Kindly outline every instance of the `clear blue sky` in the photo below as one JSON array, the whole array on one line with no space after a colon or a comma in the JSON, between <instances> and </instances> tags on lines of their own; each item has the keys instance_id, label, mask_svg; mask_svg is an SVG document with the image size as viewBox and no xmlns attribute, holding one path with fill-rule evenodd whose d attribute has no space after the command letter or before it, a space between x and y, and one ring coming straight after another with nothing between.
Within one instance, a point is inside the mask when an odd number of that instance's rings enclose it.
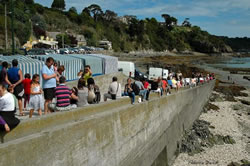
<instances>
[{"instance_id":1,"label":"clear blue sky","mask_svg":"<svg viewBox=\"0 0 250 166\"><path fill-rule=\"evenodd\" d=\"M238 37L250 37L250 0L65 0L67 9L73 6L76 7L77 11L81 13L82 9L92 4L97 4L101 7L103 11L107 10L111 10L115 12L120 16L127 15L136 15L140 19L155 17L159 21L163 21L160 14L170 14L178 19L178 23L181 24L186 17L190 18L190 24L200 26L204 30L208 31L209 33L221 36ZM35 2L50 7L53 1L54 0L35 0Z\"/></svg>"}]
</instances>

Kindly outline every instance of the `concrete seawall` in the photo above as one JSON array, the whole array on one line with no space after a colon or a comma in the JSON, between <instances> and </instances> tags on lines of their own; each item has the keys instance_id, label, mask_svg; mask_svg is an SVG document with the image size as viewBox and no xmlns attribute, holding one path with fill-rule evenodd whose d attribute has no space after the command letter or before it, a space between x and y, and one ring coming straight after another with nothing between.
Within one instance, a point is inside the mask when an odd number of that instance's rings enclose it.
<instances>
[{"instance_id":1,"label":"concrete seawall","mask_svg":"<svg viewBox=\"0 0 250 166\"><path fill-rule=\"evenodd\" d=\"M80 166L87 165L92 166L96 165L107 166L129 165L134 166L169 165L173 162L178 143L184 131L191 127L192 123L199 117L202 108L210 95L214 85L214 81L199 87L183 90L177 93L167 96L159 98L153 98L148 102L132 105L129 104L130 102L129 98L124 98L117 101L112 101L70 111L53 114L39 118L27 120L23 122L10 133L2 137L4 143L0 145L0 161L1 165L23 166L46 166L44 165L54 166L58 165L63 166Z\"/></svg>"}]
</instances>

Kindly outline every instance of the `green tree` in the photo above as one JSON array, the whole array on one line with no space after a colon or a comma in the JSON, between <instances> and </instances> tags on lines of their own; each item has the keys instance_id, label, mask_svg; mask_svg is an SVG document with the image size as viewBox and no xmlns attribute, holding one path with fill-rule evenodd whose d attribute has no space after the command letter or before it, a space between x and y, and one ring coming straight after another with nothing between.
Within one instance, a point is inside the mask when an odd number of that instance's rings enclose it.
<instances>
[{"instance_id":1,"label":"green tree","mask_svg":"<svg viewBox=\"0 0 250 166\"><path fill-rule=\"evenodd\" d=\"M91 16L90 13L90 11L88 7L87 7L83 9L81 14L85 14L89 16Z\"/></svg>"},{"instance_id":2,"label":"green tree","mask_svg":"<svg viewBox=\"0 0 250 166\"><path fill-rule=\"evenodd\" d=\"M51 8L54 8L60 10L64 10L65 8L65 1L63 0L54 0L51 6Z\"/></svg>"},{"instance_id":3,"label":"green tree","mask_svg":"<svg viewBox=\"0 0 250 166\"><path fill-rule=\"evenodd\" d=\"M44 12L44 7L41 5L36 3L35 5L34 3L34 6L36 10L39 14L43 14Z\"/></svg>"},{"instance_id":4,"label":"green tree","mask_svg":"<svg viewBox=\"0 0 250 166\"><path fill-rule=\"evenodd\" d=\"M63 46L62 39L64 42L64 46L67 45L71 45L71 41L69 35L68 35L64 33L62 34L58 34L56 37L57 42L58 40L58 45L61 49Z\"/></svg>"},{"instance_id":5,"label":"green tree","mask_svg":"<svg viewBox=\"0 0 250 166\"><path fill-rule=\"evenodd\" d=\"M191 27L192 26L189 20L191 20L189 18L185 18L185 19L182 24L182 26L189 27Z\"/></svg>"},{"instance_id":6,"label":"green tree","mask_svg":"<svg viewBox=\"0 0 250 166\"><path fill-rule=\"evenodd\" d=\"M77 14L77 9L75 7L71 7L69 10L69 12L71 12Z\"/></svg>"},{"instance_id":7,"label":"green tree","mask_svg":"<svg viewBox=\"0 0 250 166\"><path fill-rule=\"evenodd\" d=\"M115 19L117 16L118 15L114 12L110 10L106 10L104 16L104 17L107 21L111 21Z\"/></svg>"},{"instance_id":8,"label":"green tree","mask_svg":"<svg viewBox=\"0 0 250 166\"><path fill-rule=\"evenodd\" d=\"M34 3L34 1L32 0L25 0L23 1L27 4L33 5Z\"/></svg>"},{"instance_id":9,"label":"green tree","mask_svg":"<svg viewBox=\"0 0 250 166\"><path fill-rule=\"evenodd\" d=\"M98 18L102 17L103 13L103 12L100 6L96 4L94 4L90 5L89 7L87 7L91 15L91 17L92 15L94 19L96 22Z\"/></svg>"},{"instance_id":10,"label":"green tree","mask_svg":"<svg viewBox=\"0 0 250 166\"><path fill-rule=\"evenodd\" d=\"M75 7L71 7L67 13L68 16L71 21L76 22L80 24L81 23L81 19L80 21L78 15L76 8Z\"/></svg>"},{"instance_id":11,"label":"green tree","mask_svg":"<svg viewBox=\"0 0 250 166\"><path fill-rule=\"evenodd\" d=\"M83 9L82 13L78 16L78 20L81 20L79 21L85 25L92 26L92 28L95 24L95 23L94 19L90 16L90 13L88 9L87 8Z\"/></svg>"},{"instance_id":12,"label":"green tree","mask_svg":"<svg viewBox=\"0 0 250 166\"><path fill-rule=\"evenodd\" d=\"M177 19L174 17L169 16L171 15L165 14L160 15L164 18L166 27L167 27L167 29L171 31L173 28L173 27L177 25Z\"/></svg>"},{"instance_id":13,"label":"green tree","mask_svg":"<svg viewBox=\"0 0 250 166\"><path fill-rule=\"evenodd\" d=\"M139 23L138 19L134 18L133 17L130 21L128 30L128 34L132 37L135 37L137 35L137 31L139 24Z\"/></svg>"}]
</instances>

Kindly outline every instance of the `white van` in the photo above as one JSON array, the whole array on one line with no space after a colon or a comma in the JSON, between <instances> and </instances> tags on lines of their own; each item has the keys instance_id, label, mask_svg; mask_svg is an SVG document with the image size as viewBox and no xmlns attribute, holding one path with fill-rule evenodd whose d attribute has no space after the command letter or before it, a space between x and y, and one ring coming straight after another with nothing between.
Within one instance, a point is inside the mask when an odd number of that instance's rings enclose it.
<instances>
[{"instance_id":1,"label":"white van","mask_svg":"<svg viewBox=\"0 0 250 166\"><path fill-rule=\"evenodd\" d=\"M133 77L134 79L135 75L135 64L133 62L125 61L118 61L118 71L121 71L122 69L123 74L124 74L129 77Z\"/></svg>"},{"instance_id":2,"label":"white van","mask_svg":"<svg viewBox=\"0 0 250 166\"><path fill-rule=\"evenodd\" d=\"M149 70L149 80L157 79L158 77L162 77L163 69L161 68L156 68L150 67Z\"/></svg>"},{"instance_id":3,"label":"white van","mask_svg":"<svg viewBox=\"0 0 250 166\"><path fill-rule=\"evenodd\" d=\"M167 80L168 74L169 76L169 71L167 69L163 69L163 71L162 78Z\"/></svg>"}]
</instances>

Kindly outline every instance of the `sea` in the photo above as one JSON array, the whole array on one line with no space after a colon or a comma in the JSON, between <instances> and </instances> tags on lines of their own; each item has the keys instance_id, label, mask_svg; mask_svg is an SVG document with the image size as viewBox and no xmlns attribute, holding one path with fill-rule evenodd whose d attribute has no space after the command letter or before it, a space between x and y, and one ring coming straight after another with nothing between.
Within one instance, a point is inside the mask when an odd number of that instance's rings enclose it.
<instances>
[{"instance_id":1,"label":"sea","mask_svg":"<svg viewBox=\"0 0 250 166\"><path fill-rule=\"evenodd\" d=\"M250 70L250 57L246 57L248 58L232 58L228 60L224 60L219 62L219 63L211 65L214 67L223 68L249 68Z\"/></svg>"}]
</instances>

